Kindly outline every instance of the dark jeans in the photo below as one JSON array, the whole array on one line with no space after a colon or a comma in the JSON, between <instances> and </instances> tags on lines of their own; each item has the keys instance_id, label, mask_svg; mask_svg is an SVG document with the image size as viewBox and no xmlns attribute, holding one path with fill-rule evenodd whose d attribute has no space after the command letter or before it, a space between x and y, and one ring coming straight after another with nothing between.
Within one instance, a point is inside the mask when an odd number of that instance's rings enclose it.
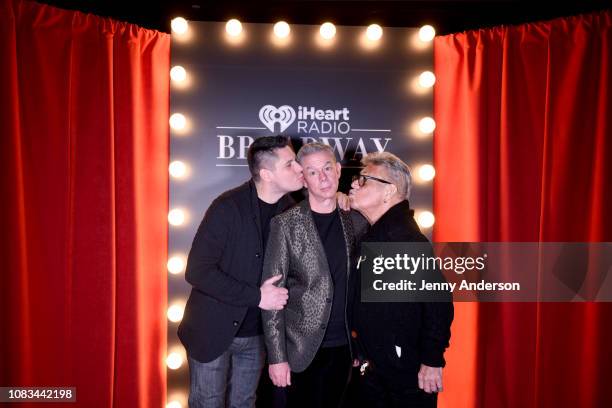
<instances>
[{"instance_id":1,"label":"dark jeans","mask_svg":"<svg viewBox=\"0 0 612 408\"><path fill-rule=\"evenodd\" d=\"M257 386L264 363L265 355L263 336L235 338L228 349L219 357L209 363L201 363L189 357L190 382L189 403L189 408L221 408L230 407L251 408L255 406L256 392Z\"/></svg>"},{"instance_id":2,"label":"dark jeans","mask_svg":"<svg viewBox=\"0 0 612 408\"><path fill-rule=\"evenodd\" d=\"M354 379L357 385L357 396L358 405L353 406L372 408L435 408L437 405L437 393L433 393L429 394L420 389L416 389L397 387L391 387L388 382L378 377L375 372L370 372L365 375Z\"/></svg>"},{"instance_id":3,"label":"dark jeans","mask_svg":"<svg viewBox=\"0 0 612 408\"><path fill-rule=\"evenodd\" d=\"M291 372L291 385L287 391L287 397L288 407L329 408L337 408L340 404L348 381L351 368L350 352L348 346L320 348L312 362L306 370L300 373Z\"/></svg>"}]
</instances>

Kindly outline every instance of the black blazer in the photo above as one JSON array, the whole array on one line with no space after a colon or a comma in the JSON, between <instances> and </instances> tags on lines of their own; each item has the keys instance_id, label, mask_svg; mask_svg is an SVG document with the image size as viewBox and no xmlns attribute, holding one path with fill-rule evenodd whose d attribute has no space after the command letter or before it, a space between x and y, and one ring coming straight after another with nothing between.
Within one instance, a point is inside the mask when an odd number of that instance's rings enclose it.
<instances>
[{"instance_id":1,"label":"black blazer","mask_svg":"<svg viewBox=\"0 0 612 408\"><path fill-rule=\"evenodd\" d=\"M254 181L248 181L242 185L224 193L214 200L206 212L196 234L189 254L185 276L192 288L178 332L179 337L189 356L201 362L212 361L226 351L241 325L249 307L257 307L260 301L260 288L264 254L261 229L260 212ZM289 196L284 196L277 207L278 214L295 203Z\"/></svg>"},{"instance_id":2,"label":"black blazer","mask_svg":"<svg viewBox=\"0 0 612 408\"><path fill-rule=\"evenodd\" d=\"M449 344L454 310L451 296L448 302L425 302L371 303L361 302L360 270L350 275L349 286L353 307L349 309L349 320L351 329L355 332L354 345L358 357L370 361L373 370L391 386L400 389L417 389L418 384L417 374L421 364L436 367L445 366L444 353ZM402 201L387 211L370 229L360 242L428 242L427 238L422 234L413 216L414 212L410 209L408 201Z\"/></svg>"}]
</instances>

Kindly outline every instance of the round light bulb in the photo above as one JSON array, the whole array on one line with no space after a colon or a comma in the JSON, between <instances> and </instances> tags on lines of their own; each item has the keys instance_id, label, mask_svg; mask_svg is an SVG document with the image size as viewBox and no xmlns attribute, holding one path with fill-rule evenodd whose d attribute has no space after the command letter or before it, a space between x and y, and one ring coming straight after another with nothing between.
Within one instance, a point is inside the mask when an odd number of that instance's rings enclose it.
<instances>
[{"instance_id":1,"label":"round light bulb","mask_svg":"<svg viewBox=\"0 0 612 408\"><path fill-rule=\"evenodd\" d=\"M168 319L172 322L178 322L182 320L184 312L184 308L182 305L174 304L168 308L167 315Z\"/></svg>"},{"instance_id":2,"label":"round light bulb","mask_svg":"<svg viewBox=\"0 0 612 408\"><path fill-rule=\"evenodd\" d=\"M173 32L179 35L181 35L186 33L188 29L188 21L181 17L178 17L171 20L171 28Z\"/></svg>"},{"instance_id":3,"label":"round light bulb","mask_svg":"<svg viewBox=\"0 0 612 408\"><path fill-rule=\"evenodd\" d=\"M240 35L242 31L242 25L240 21L236 19L230 19L226 24L226 32L231 36L235 36L233 37Z\"/></svg>"},{"instance_id":4,"label":"round light bulb","mask_svg":"<svg viewBox=\"0 0 612 408\"><path fill-rule=\"evenodd\" d=\"M429 42L433 40L435 36L435 29L430 25L423 25L419 30L419 39L424 42Z\"/></svg>"},{"instance_id":5,"label":"round light bulb","mask_svg":"<svg viewBox=\"0 0 612 408\"><path fill-rule=\"evenodd\" d=\"M428 88L432 87L435 83L436 79L435 75L431 72L429 71L425 71L419 75L419 85L424 88Z\"/></svg>"},{"instance_id":6,"label":"round light bulb","mask_svg":"<svg viewBox=\"0 0 612 408\"><path fill-rule=\"evenodd\" d=\"M436 124L434 120L430 117L423 117L419 122L419 130L424 133L428 134L433 132L436 128Z\"/></svg>"},{"instance_id":7,"label":"round light bulb","mask_svg":"<svg viewBox=\"0 0 612 408\"><path fill-rule=\"evenodd\" d=\"M181 66L177 66L179 65L173 67L170 71L170 76L173 81L177 82L181 82L185 80L186 78L186 70Z\"/></svg>"},{"instance_id":8,"label":"round light bulb","mask_svg":"<svg viewBox=\"0 0 612 408\"><path fill-rule=\"evenodd\" d=\"M175 401L171 401L166 404L166 408L182 408L182 404L178 401L174 400Z\"/></svg>"},{"instance_id":9,"label":"round light bulb","mask_svg":"<svg viewBox=\"0 0 612 408\"><path fill-rule=\"evenodd\" d=\"M170 116L169 123L171 128L175 130L180 130L185 128L186 124L186 119L184 115L180 113L175 113Z\"/></svg>"},{"instance_id":10,"label":"round light bulb","mask_svg":"<svg viewBox=\"0 0 612 408\"><path fill-rule=\"evenodd\" d=\"M417 217L417 221L420 226L424 228L429 228L433 226L435 222L435 218L433 214L429 211L422 211Z\"/></svg>"},{"instance_id":11,"label":"round light bulb","mask_svg":"<svg viewBox=\"0 0 612 408\"><path fill-rule=\"evenodd\" d=\"M183 358L180 354L176 352L172 352L167 356L166 361L168 368L175 370L179 368L180 368L183 363Z\"/></svg>"},{"instance_id":12,"label":"round light bulb","mask_svg":"<svg viewBox=\"0 0 612 408\"><path fill-rule=\"evenodd\" d=\"M380 39L381 38L383 34L383 30L381 26L377 24L371 24L367 29L366 31L366 35L368 39L372 41L376 41Z\"/></svg>"},{"instance_id":13,"label":"round light bulb","mask_svg":"<svg viewBox=\"0 0 612 408\"><path fill-rule=\"evenodd\" d=\"M168 259L167 263L167 267L168 271L172 274L178 274L184 271L186 266L184 257L176 255Z\"/></svg>"},{"instance_id":14,"label":"round light bulb","mask_svg":"<svg viewBox=\"0 0 612 408\"><path fill-rule=\"evenodd\" d=\"M276 36L280 38L284 38L288 36L290 33L290 28L289 24L284 21L280 21L275 24L273 29Z\"/></svg>"},{"instance_id":15,"label":"round light bulb","mask_svg":"<svg viewBox=\"0 0 612 408\"><path fill-rule=\"evenodd\" d=\"M177 160L172 162L171 162L169 166L169 172L172 177L177 178L184 178L187 172L187 166L181 161Z\"/></svg>"},{"instance_id":16,"label":"round light bulb","mask_svg":"<svg viewBox=\"0 0 612 408\"><path fill-rule=\"evenodd\" d=\"M432 165L428 164L424 164L426 165L421 165L418 170L418 174L420 178L424 181L431 181L435 176L435 169Z\"/></svg>"},{"instance_id":17,"label":"round light bulb","mask_svg":"<svg viewBox=\"0 0 612 408\"><path fill-rule=\"evenodd\" d=\"M182 225L184 223L185 219L185 214L183 210L179 209L172 209L168 214L168 221L171 225L176 226Z\"/></svg>"},{"instance_id":18,"label":"round light bulb","mask_svg":"<svg viewBox=\"0 0 612 408\"><path fill-rule=\"evenodd\" d=\"M324 39L328 40L334 37L336 33L336 28L334 24L330 22L325 22L327 23L322 24L320 28L320 34Z\"/></svg>"}]
</instances>

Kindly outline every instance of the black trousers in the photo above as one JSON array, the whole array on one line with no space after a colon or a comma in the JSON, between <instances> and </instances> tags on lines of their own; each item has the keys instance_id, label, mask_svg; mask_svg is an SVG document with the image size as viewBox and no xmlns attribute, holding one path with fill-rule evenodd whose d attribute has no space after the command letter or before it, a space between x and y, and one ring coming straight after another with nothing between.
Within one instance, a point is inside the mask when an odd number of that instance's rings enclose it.
<instances>
[{"instance_id":1,"label":"black trousers","mask_svg":"<svg viewBox=\"0 0 612 408\"><path fill-rule=\"evenodd\" d=\"M357 395L352 397L357 397L355 406L366 408L434 408L437 406L437 393L433 393L429 394L420 389L404 388L400 386L391 386L388 381L380 378L372 371L363 376L358 375L353 379L357 385Z\"/></svg>"},{"instance_id":2,"label":"black trousers","mask_svg":"<svg viewBox=\"0 0 612 408\"><path fill-rule=\"evenodd\" d=\"M348 346L320 348L312 362L306 370L300 373L291 372L291 385L287 390L287 406L291 408L299 408L303 407L314 408L336 408L340 406L348 381L351 369L350 351Z\"/></svg>"}]
</instances>

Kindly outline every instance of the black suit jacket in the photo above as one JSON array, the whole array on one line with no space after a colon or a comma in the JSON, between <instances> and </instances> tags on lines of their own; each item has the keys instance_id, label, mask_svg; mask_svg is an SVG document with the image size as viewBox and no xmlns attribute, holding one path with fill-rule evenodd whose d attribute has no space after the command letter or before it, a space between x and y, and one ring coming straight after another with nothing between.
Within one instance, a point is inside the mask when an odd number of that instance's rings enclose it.
<instances>
[{"instance_id":1,"label":"black suit jacket","mask_svg":"<svg viewBox=\"0 0 612 408\"><path fill-rule=\"evenodd\" d=\"M214 200L208 209L197 231L189 254L185 276L192 288L178 332L178 336L185 347L189 356L201 362L210 362L226 351L242 323L248 308L259 306L261 275L264 257L259 206L254 182L250 181L224 193ZM293 200L288 196L283 196L277 207L278 214L293 205Z\"/></svg>"},{"instance_id":2,"label":"black suit jacket","mask_svg":"<svg viewBox=\"0 0 612 408\"><path fill-rule=\"evenodd\" d=\"M351 275L349 285L353 306L350 310L349 319L351 328L356 333L355 346L359 358L369 360L373 370L390 386L400 389L416 389L418 385L417 374L421 364L436 367L445 366L444 353L449 344L450 336L450 329L454 314L452 299L449 294L448 302L402 302L393 303L375 302L369 303L361 302L361 292L360 271ZM402 201L387 211L370 229L360 242L428 242L427 238L422 234L413 216L414 212L410 209L408 201Z\"/></svg>"}]
</instances>

